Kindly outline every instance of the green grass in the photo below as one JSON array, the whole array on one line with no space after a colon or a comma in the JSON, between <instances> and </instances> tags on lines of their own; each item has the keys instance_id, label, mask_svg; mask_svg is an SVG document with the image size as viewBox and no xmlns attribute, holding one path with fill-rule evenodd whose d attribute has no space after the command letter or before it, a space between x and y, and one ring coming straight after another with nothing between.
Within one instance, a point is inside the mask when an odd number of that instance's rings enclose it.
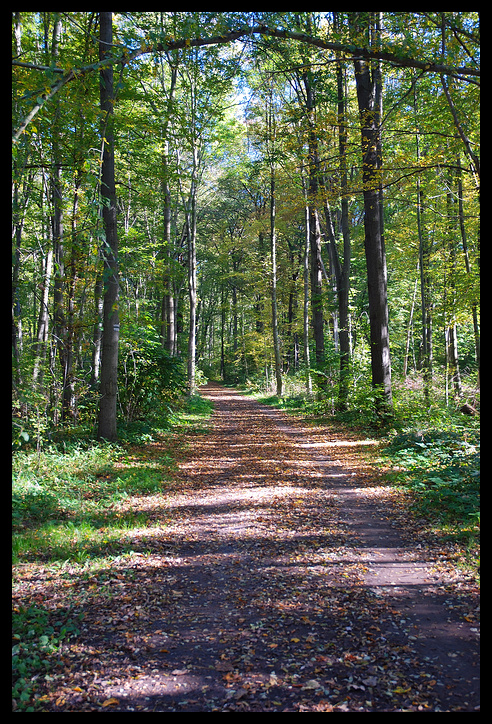
<instances>
[{"instance_id":1,"label":"green grass","mask_svg":"<svg viewBox=\"0 0 492 724\"><path fill-rule=\"evenodd\" d=\"M83 441L64 440L39 452L34 450L17 451L13 456L12 514L13 518L13 564L29 561L83 561L125 552L131 544L124 541L128 530L153 523L149 515L131 511L121 512L123 501L129 497L154 495L164 490L175 466L172 450L147 459L134 452L135 447L158 439L165 440L168 431L157 428L147 429L143 437L141 428L131 430L127 428L122 431L122 442L114 445L87 440ZM170 429L204 430L211 412L211 403L196 395L188 398L185 408L171 416Z\"/></svg>"},{"instance_id":2,"label":"green grass","mask_svg":"<svg viewBox=\"0 0 492 724\"><path fill-rule=\"evenodd\" d=\"M390 472L386 474L392 483L411 492L414 501L413 507L417 514L438 524L452 536L458 539L472 539L479 534L480 514L480 439L478 433L462 430L430 429L424 432L402 432L394 435L384 450L383 459L390 465Z\"/></svg>"},{"instance_id":3,"label":"green grass","mask_svg":"<svg viewBox=\"0 0 492 724\"><path fill-rule=\"evenodd\" d=\"M176 467L176 441L165 443L170 431L205 429L212 410L211 402L193 395L180 410L167 417L164 425L134 424L122 427L119 444L98 443L86 437L75 437L73 431L40 451L35 448L15 451L13 455L13 481L12 492L14 581L22 582L25 567L40 565L55 570L67 570L74 566L89 576L136 549L145 551L152 536L152 527L165 525L161 511L153 514L151 506L145 507L145 500L165 490ZM12 666L14 711L38 711L40 704L36 698L36 682L39 677L52 677L62 659L63 642L78 634L79 617L70 607L49 609L37 604L13 607L13 655ZM155 441L163 442L161 447L145 450L145 445ZM141 507L135 499L142 498Z\"/></svg>"}]
</instances>

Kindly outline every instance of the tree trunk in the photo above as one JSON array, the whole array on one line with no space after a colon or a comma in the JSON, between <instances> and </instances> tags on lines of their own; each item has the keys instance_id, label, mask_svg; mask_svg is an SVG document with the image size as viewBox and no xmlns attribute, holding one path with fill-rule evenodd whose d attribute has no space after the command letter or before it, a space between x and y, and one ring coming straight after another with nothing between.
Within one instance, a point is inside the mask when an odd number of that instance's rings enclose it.
<instances>
[{"instance_id":1,"label":"tree trunk","mask_svg":"<svg viewBox=\"0 0 492 724\"><path fill-rule=\"evenodd\" d=\"M427 234L425 220L425 197L421 185L420 176L417 176L417 184L416 188L417 198L417 227L419 242L419 259L421 303L421 318L422 330L420 364L423 370L423 389L425 405L429 403L432 385L433 369L433 341L432 337L433 321L432 294L431 286L432 282L430 264L431 266L431 243ZM416 139L416 147L417 163L421 159L419 133L417 128ZM414 112L417 123L417 94L414 86Z\"/></svg>"},{"instance_id":2,"label":"tree trunk","mask_svg":"<svg viewBox=\"0 0 492 724\"><path fill-rule=\"evenodd\" d=\"M169 150L168 133L169 123L177 77L177 66L172 66L171 71L171 76L169 94L167 104L167 111L162 129L163 141L162 164L162 184L163 206L164 236L163 234L165 262L165 272L163 281L162 322L162 343L172 356L176 354L175 334L176 320L176 314L172 268L173 256L171 246L171 194L169 182ZM161 82L164 89L164 74Z\"/></svg>"},{"instance_id":3,"label":"tree trunk","mask_svg":"<svg viewBox=\"0 0 492 724\"><path fill-rule=\"evenodd\" d=\"M382 231L380 196L381 173L380 164L380 120L376 89L377 77L366 60L354 59L354 65L361 132L362 148L365 246L368 292L370 331L372 384L377 393L376 402L377 412L384 415L389 412L392 405L391 371L388 320L386 256Z\"/></svg>"},{"instance_id":4,"label":"tree trunk","mask_svg":"<svg viewBox=\"0 0 492 724\"><path fill-rule=\"evenodd\" d=\"M449 280L450 310L449 311L449 320L445 330L447 365L447 369L449 377L449 381L452 385L454 396L459 399L461 395L461 380L459 366L459 362L457 332L457 326L455 317L456 301L456 264L457 260L456 247L456 233L457 215L454 208L456 203L453 191L453 179L451 173L448 180L447 206L448 226ZM448 292L447 288L446 297Z\"/></svg>"},{"instance_id":5,"label":"tree trunk","mask_svg":"<svg viewBox=\"0 0 492 724\"><path fill-rule=\"evenodd\" d=\"M347 409L348 401L351 350L350 335L349 301L351 258L351 244L349 222L348 184L347 173L347 156L348 130L346 114L345 83L344 72L341 60L337 60L337 69L338 116L339 134L339 162L341 201L341 227L343 243L343 261L340 268L340 277L337 281L339 320L340 372L338 406L341 411Z\"/></svg>"},{"instance_id":6,"label":"tree trunk","mask_svg":"<svg viewBox=\"0 0 492 724\"><path fill-rule=\"evenodd\" d=\"M52 231L54 251L54 264L55 268L53 297L54 303L53 317L54 321L54 333L62 377L62 385L61 396L62 400L61 419L65 421L69 412L69 401L70 397L67 393L67 387L71 372L72 357L70 347L70 342L64 303L65 281L65 247L63 191L60 143L61 110L59 100L57 97L52 136L53 172L51 183L53 212L52 221ZM53 62L57 61L62 27L60 18L56 15L54 22L52 41L52 52ZM58 420L58 413L55 407L55 424Z\"/></svg>"},{"instance_id":7,"label":"tree trunk","mask_svg":"<svg viewBox=\"0 0 492 724\"><path fill-rule=\"evenodd\" d=\"M309 226L311 269L311 306L313 333L315 344L315 355L317 365L321 366L325 358L323 305L322 300L322 276L321 237L317 205L317 199L319 183L319 168L318 147L315 123L315 99L311 73L305 71L303 78L306 94L306 107L308 115L309 131L308 148L309 160L309 183L308 192Z\"/></svg>"},{"instance_id":8,"label":"tree trunk","mask_svg":"<svg viewBox=\"0 0 492 724\"><path fill-rule=\"evenodd\" d=\"M101 354L103 310L103 281L102 276L98 274L94 285L95 317L96 317L93 329L93 340L92 363L91 386L94 389L99 382L100 376Z\"/></svg>"},{"instance_id":9,"label":"tree trunk","mask_svg":"<svg viewBox=\"0 0 492 724\"><path fill-rule=\"evenodd\" d=\"M408 376L408 362L410 354L410 347L413 336L413 320L419 280L418 275L415 281L414 288L407 329L403 370L403 374L405 378ZM417 266L417 272L419 271L420 263ZM412 352L414 361L415 361L415 356ZM414 371L415 369L415 363L414 365Z\"/></svg>"},{"instance_id":10,"label":"tree trunk","mask_svg":"<svg viewBox=\"0 0 492 724\"><path fill-rule=\"evenodd\" d=\"M310 272L309 266L310 250L309 217L308 194L306 185L303 178L302 181L305 198L305 235L303 261L303 345L305 372L305 378L306 392L308 396L312 396L312 381L310 365L310 348L309 325L309 300Z\"/></svg>"},{"instance_id":11,"label":"tree trunk","mask_svg":"<svg viewBox=\"0 0 492 724\"><path fill-rule=\"evenodd\" d=\"M467 274L471 274L471 268L468 249L468 244L465 223L465 219L463 205L463 189L462 182L461 159L458 155L458 195L460 232L465 263ZM480 331L477 306L474 302L471 306L474 331L475 351L477 366L477 384L480 385Z\"/></svg>"},{"instance_id":12,"label":"tree trunk","mask_svg":"<svg viewBox=\"0 0 492 724\"><path fill-rule=\"evenodd\" d=\"M196 214L198 159L198 151L196 145L194 145L193 152L193 175L191 185L189 206L187 215L188 225L188 275L189 297L189 326L188 349L188 377L190 393L195 392L196 360L196 320L197 298L197 278L196 255Z\"/></svg>"},{"instance_id":13,"label":"tree trunk","mask_svg":"<svg viewBox=\"0 0 492 724\"><path fill-rule=\"evenodd\" d=\"M101 196L103 207L102 213L105 236L102 252L104 268L103 275L104 283L102 349L100 377L100 396L97 438L112 441L117 438L117 386L119 329L119 289L118 244L114 163L113 111L114 103L113 72L111 65L100 71L100 106L103 118L102 134L103 152L103 159L101 177ZM100 12L100 37L99 56L101 60L112 51L112 13Z\"/></svg>"},{"instance_id":14,"label":"tree trunk","mask_svg":"<svg viewBox=\"0 0 492 724\"><path fill-rule=\"evenodd\" d=\"M47 252L44 262L43 275L37 333L37 341L34 348L35 356L35 360L33 372L33 383L42 387L44 372L44 365L46 357L48 336L49 320L49 293L53 264L53 251L50 247Z\"/></svg>"},{"instance_id":15,"label":"tree trunk","mask_svg":"<svg viewBox=\"0 0 492 724\"><path fill-rule=\"evenodd\" d=\"M271 171L270 196L270 221L271 243L272 281L272 323L275 363L276 385L276 393L278 397L282 397L283 393L282 370L282 364L278 331L277 290L276 238L275 216L276 212L275 201L275 181L273 165Z\"/></svg>"}]
</instances>

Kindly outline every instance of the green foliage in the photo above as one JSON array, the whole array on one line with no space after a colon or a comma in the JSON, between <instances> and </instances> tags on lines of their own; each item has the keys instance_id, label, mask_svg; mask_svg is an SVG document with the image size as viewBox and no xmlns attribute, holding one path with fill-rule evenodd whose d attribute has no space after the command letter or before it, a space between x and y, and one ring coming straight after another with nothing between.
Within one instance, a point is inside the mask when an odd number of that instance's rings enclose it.
<instances>
[{"instance_id":1,"label":"green foliage","mask_svg":"<svg viewBox=\"0 0 492 724\"><path fill-rule=\"evenodd\" d=\"M14 609L12 616L12 670L14 711L22 711L31 712L37 710L32 698L36 688L36 679L43 677L49 680L52 676L62 650L63 643L79 633L78 626L82 615L72 615L71 611L55 610L51 611L35 606L29 608L19 607Z\"/></svg>"},{"instance_id":2,"label":"green foliage","mask_svg":"<svg viewBox=\"0 0 492 724\"><path fill-rule=\"evenodd\" d=\"M14 532L20 532L56 520L68 520L76 516L83 517L90 512L92 499L110 499L114 492L114 486L108 473L117 454L118 449L106 444L83 443L72 443L64 441L58 445L52 444L47 449L37 453L30 451L17 452L13 457L12 505Z\"/></svg>"},{"instance_id":3,"label":"green foliage","mask_svg":"<svg viewBox=\"0 0 492 724\"><path fill-rule=\"evenodd\" d=\"M44 394L25 385L14 390L12 416L12 445L13 451L34 445L39 448L43 445L49 433L50 426L47 413L48 401Z\"/></svg>"},{"instance_id":4,"label":"green foliage","mask_svg":"<svg viewBox=\"0 0 492 724\"><path fill-rule=\"evenodd\" d=\"M187 390L186 371L181 360L170 355L162 346L157 334L151 328L134 325L128 329L120 344L119 367L119 402L124 421L129 422L144 418L155 418L172 412L171 405L179 400Z\"/></svg>"},{"instance_id":5,"label":"green foliage","mask_svg":"<svg viewBox=\"0 0 492 724\"><path fill-rule=\"evenodd\" d=\"M121 505L132 496L151 495L163 489L176 464L172 452L164 452L154 459L137 464L133 459L130 447L160 438L165 440L169 429L178 430L183 427L203 429L211 412L211 403L197 395L184 398L179 411L175 411L166 421L167 431L163 430L159 419L157 427L149 424L145 436L140 429L124 429L126 442L115 445L64 439L40 451L28 450L14 452L13 461L12 506L13 514L13 563L36 560L86 563L101 558L119 555L134 548L132 542L124 537L130 528L147 523L152 514L135 514L131 511L121 512Z\"/></svg>"},{"instance_id":6,"label":"green foliage","mask_svg":"<svg viewBox=\"0 0 492 724\"><path fill-rule=\"evenodd\" d=\"M480 444L478 432L456 428L446 430L430 429L424 432L407 431L396 434L384 452L393 469L390 478L394 483L411 491L414 497L414 507L420 515L450 526L454 529L456 535L470 535L477 532L476 524L480 522Z\"/></svg>"}]
</instances>

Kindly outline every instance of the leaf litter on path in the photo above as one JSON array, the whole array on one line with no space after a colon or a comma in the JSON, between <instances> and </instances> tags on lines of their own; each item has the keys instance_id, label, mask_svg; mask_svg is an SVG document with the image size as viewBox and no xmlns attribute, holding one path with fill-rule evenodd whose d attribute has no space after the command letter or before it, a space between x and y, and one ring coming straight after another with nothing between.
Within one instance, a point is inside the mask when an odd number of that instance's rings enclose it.
<instances>
[{"instance_id":1,"label":"leaf litter on path","mask_svg":"<svg viewBox=\"0 0 492 724\"><path fill-rule=\"evenodd\" d=\"M142 533L142 553L125 557L87 581L74 570L71 580L33 573L34 581L18 586L18 601L37 600L60 609L69 605L85 615L81 635L60 653L60 671L40 686L44 711L275 711L477 711L479 706L477 592L473 582L418 538L419 526L411 522L401 493L381 485L360 454L360 447L372 443L292 419L222 387L209 385L201 391L214 401L213 427L208 433L190 435L173 484L151 499L153 527Z\"/></svg>"}]
</instances>

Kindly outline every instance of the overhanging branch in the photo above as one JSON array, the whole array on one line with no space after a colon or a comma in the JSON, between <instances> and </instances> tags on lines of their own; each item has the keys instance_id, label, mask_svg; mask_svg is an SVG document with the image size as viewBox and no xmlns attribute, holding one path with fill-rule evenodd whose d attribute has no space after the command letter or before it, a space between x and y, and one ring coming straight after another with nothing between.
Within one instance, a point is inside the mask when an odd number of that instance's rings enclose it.
<instances>
[{"instance_id":1,"label":"overhanging branch","mask_svg":"<svg viewBox=\"0 0 492 724\"><path fill-rule=\"evenodd\" d=\"M456 67L408 57L403 57L396 51L363 48L345 43L333 42L304 33L270 27L263 25L251 27L244 26L224 34L208 37L185 38L175 39L170 37L161 42L153 44L142 44L139 48L125 50L117 56L107 58L102 62L70 70L50 86L50 90L39 98L37 103L14 132L13 139L15 143L38 112L60 89L73 80L112 64L124 66L143 55L160 52L212 45L226 44L250 36L257 35L301 42L322 49L344 54L353 59L354 57L379 60L390 63L395 66L413 68L426 72L457 77L463 80L476 83L473 79L481 77L479 69L466 66ZM20 65L19 61L15 60L14 65Z\"/></svg>"}]
</instances>

